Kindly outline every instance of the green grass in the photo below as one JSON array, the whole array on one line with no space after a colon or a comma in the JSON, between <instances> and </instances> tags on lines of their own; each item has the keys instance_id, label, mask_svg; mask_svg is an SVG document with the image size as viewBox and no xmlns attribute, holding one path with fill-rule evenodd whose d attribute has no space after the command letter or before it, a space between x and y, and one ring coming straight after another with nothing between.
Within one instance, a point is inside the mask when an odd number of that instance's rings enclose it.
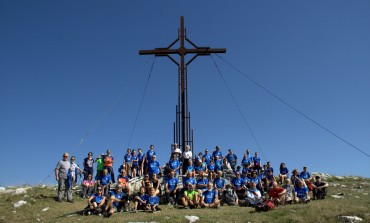
<instances>
[{"instance_id":1,"label":"green grass","mask_svg":"<svg viewBox=\"0 0 370 223\"><path fill-rule=\"evenodd\" d=\"M199 222L252 222L250 223L260 222L338 222L338 216L346 215L357 216L363 219L363 222L370 222L370 200L369 196L370 188L370 179L360 178L356 180L346 178L342 180L338 180L334 177L326 180L331 183L336 183L347 186L330 187L328 196L325 200L313 201L309 204L296 204L276 207L273 211L259 213L255 213L253 208L245 207L232 207L224 206L219 209L198 209L194 210L174 209L164 205L161 206L164 211L157 213L122 213L113 215L110 219L105 219L100 216L89 216L73 215L72 213L76 211L81 210L86 206L86 200L82 200L78 196L74 195L75 203L71 204L66 202L59 203L54 200L56 193L53 188L34 188L27 191L27 198L22 195L0 194L0 223L27 222L100 222L104 221L111 222L167 222L171 223L178 222L188 222L184 216L187 215L194 215L200 218ZM20 200L24 200L29 203L19 208L12 208L13 204ZM344 192L344 198L340 199L332 198L330 195ZM42 211L45 207L49 207L48 211Z\"/></svg>"}]
</instances>

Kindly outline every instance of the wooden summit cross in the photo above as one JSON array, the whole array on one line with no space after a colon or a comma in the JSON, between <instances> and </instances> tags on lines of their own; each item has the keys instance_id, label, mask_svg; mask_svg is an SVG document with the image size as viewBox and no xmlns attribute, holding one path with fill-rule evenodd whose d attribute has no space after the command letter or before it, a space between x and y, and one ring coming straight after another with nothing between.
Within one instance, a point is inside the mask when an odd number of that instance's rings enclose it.
<instances>
[{"instance_id":1,"label":"wooden summit cross","mask_svg":"<svg viewBox=\"0 0 370 223\"><path fill-rule=\"evenodd\" d=\"M186 37L186 30L184 27L184 18L182 15L180 18L180 28L178 31L178 38L174 41L166 48L156 48L153 50L140 50L138 54L143 55L153 54L156 56L165 56L172 60L176 64L178 65L178 104L176 107L176 121L174 124L174 142L178 144L182 151L185 151L185 146L191 144L191 149L193 149L193 129L190 133L190 114L188 110L187 76L187 66L198 56L203 56L210 55L210 53L225 53L227 49L222 48L198 47L191 41ZM185 56L188 54L194 54L192 58L185 63ZM180 55L180 62L176 61L171 55ZM171 49L179 40L180 42L180 47L176 49ZM185 41L195 48L189 49L185 47Z\"/></svg>"}]
</instances>

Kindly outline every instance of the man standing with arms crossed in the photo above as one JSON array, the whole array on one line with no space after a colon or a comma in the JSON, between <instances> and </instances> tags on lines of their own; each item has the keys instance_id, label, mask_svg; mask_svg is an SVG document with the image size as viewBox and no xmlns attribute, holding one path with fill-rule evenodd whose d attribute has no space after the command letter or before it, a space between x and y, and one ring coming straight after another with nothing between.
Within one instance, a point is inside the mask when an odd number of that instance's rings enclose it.
<instances>
[{"instance_id":1,"label":"man standing with arms crossed","mask_svg":"<svg viewBox=\"0 0 370 223\"><path fill-rule=\"evenodd\" d=\"M68 153L64 153L63 155L63 159L59 161L56 167L55 172L56 179L58 182L58 201L61 202L62 202L63 195L63 191L62 190L64 184L65 192L67 195L67 201L73 203L72 194L68 178L68 172L71 166L70 162L68 160L69 155Z\"/></svg>"}]
</instances>

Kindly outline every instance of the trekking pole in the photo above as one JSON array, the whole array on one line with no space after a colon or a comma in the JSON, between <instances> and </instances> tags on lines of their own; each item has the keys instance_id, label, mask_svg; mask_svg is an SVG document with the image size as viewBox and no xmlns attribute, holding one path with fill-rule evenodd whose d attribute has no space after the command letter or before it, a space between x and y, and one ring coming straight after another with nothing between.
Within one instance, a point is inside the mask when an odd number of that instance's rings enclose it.
<instances>
[{"instance_id":1,"label":"trekking pole","mask_svg":"<svg viewBox=\"0 0 370 223\"><path fill-rule=\"evenodd\" d=\"M39 190L40 189L39 186L47 180L54 171L53 169L48 176L36 186L37 188L35 192L32 196L35 196Z\"/></svg>"}]
</instances>

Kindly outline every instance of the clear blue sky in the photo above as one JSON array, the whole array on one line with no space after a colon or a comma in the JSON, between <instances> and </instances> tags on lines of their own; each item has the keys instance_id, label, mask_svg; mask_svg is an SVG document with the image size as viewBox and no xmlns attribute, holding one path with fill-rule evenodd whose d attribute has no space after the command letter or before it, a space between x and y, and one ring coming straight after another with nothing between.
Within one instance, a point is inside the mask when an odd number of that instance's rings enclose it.
<instances>
[{"instance_id":1,"label":"clear blue sky","mask_svg":"<svg viewBox=\"0 0 370 223\"><path fill-rule=\"evenodd\" d=\"M370 1L159 1L24 1L2 0L0 4L0 150L2 155L0 185L37 184L51 172L64 151L76 156L79 164L89 151L97 155L110 148L116 160L116 168L121 162L128 143L153 58L149 56L139 56L137 50L168 46L177 36L180 17L184 15L188 38L200 46L225 47L227 51L223 58L295 107L365 152L370 154ZM339 175L357 175L370 177L369 158L316 126L260 89L214 55L217 63L244 115L247 119L266 157L276 169L284 161L290 170L307 165L309 170ZM213 63L212 57L198 57L189 67L189 107L195 132L195 152L220 145L225 154L230 147L241 157L247 147L254 151L259 150L219 75ZM150 81L130 147L147 149L151 143L155 145L161 165L167 161L173 137L173 124L177 99L177 68L168 58L156 58ZM55 183L53 174L45 183Z\"/></svg>"}]
</instances>

